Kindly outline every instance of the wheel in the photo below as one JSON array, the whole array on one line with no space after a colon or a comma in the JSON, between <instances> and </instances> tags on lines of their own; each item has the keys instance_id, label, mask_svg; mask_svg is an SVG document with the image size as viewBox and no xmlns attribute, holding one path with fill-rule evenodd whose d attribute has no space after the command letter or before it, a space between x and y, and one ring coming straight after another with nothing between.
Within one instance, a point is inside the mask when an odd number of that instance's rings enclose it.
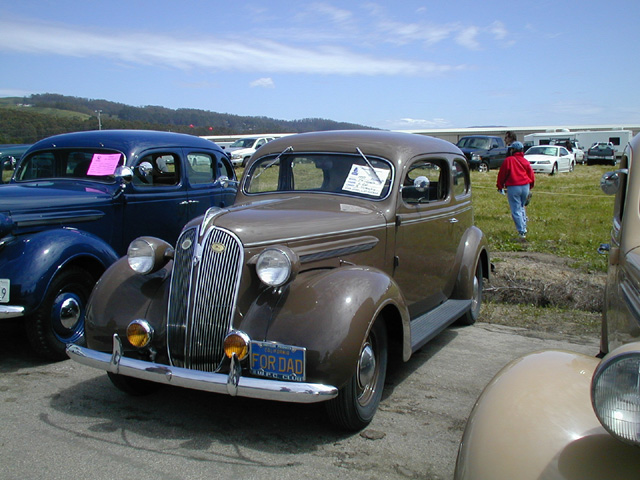
<instances>
[{"instance_id":1,"label":"wheel","mask_svg":"<svg viewBox=\"0 0 640 480\"><path fill-rule=\"evenodd\" d=\"M157 383L132 377L106 372L109 378L115 387L124 392L132 396L142 396L154 393L160 389L162 385Z\"/></svg>"},{"instance_id":2,"label":"wheel","mask_svg":"<svg viewBox=\"0 0 640 480\"><path fill-rule=\"evenodd\" d=\"M76 267L70 267L55 276L39 308L26 320L27 334L32 347L38 355L51 360L63 360L68 358L65 351L67 344L72 343L85 346L84 328L85 312L88 299L96 280L93 276L83 269Z\"/></svg>"},{"instance_id":3,"label":"wheel","mask_svg":"<svg viewBox=\"0 0 640 480\"><path fill-rule=\"evenodd\" d=\"M557 163L554 163L553 168L552 166L552 170L550 174L551 175L555 175L558 171L558 167Z\"/></svg>"},{"instance_id":4,"label":"wheel","mask_svg":"<svg viewBox=\"0 0 640 480\"><path fill-rule=\"evenodd\" d=\"M456 322L461 325L473 325L479 317L482 302L483 288L483 270L481 260L479 259L473 279L471 303L471 308Z\"/></svg>"},{"instance_id":5,"label":"wheel","mask_svg":"<svg viewBox=\"0 0 640 480\"><path fill-rule=\"evenodd\" d=\"M340 389L337 397L325 403L329 418L334 425L346 430L357 431L367 426L371 421L377 409L381 399L386 375L387 363L387 337L386 326L382 320L378 319L374 324L361 350L356 368L356 372L346 385Z\"/></svg>"},{"instance_id":6,"label":"wheel","mask_svg":"<svg viewBox=\"0 0 640 480\"><path fill-rule=\"evenodd\" d=\"M489 165L485 162L481 162L478 167L478 171L481 172L488 172L489 170Z\"/></svg>"}]
</instances>

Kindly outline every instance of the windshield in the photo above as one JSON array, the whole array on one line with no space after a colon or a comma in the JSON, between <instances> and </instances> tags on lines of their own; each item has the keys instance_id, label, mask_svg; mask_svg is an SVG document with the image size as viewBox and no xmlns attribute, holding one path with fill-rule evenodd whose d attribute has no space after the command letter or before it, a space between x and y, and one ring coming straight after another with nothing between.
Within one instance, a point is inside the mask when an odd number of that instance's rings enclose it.
<instances>
[{"instance_id":1,"label":"windshield","mask_svg":"<svg viewBox=\"0 0 640 480\"><path fill-rule=\"evenodd\" d=\"M110 183L115 181L114 175L117 167L123 163L123 156L120 152L77 149L59 149L61 150L41 151L35 152L21 161L15 176L17 182L51 179L79 179Z\"/></svg>"},{"instance_id":2,"label":"windshield","mask_svg":"<svg viewBox=\"0 0 640 480\"><path fill-rule=\"evenodd\" d=\"M457 147L462 148L489 149L490 144L489 139L485 138L471 137L464 137L458 142Z\"/></svg>"},{"instance_id":3,"label":"windshield","mask_svg":"<svg viewBox=\"0 0 640 480\"><path fill-rule=\"evenodd\" d=\"M541 146L534 146L529 149L526 153L528 154L526 155L538 155L557 156L557 148L553 147Z\"/></svg>"},{"instance_id":4,"label":"windshield","mask_svg":"<svg viewBox=\"0 0 640 480\"><path fill-rule=\"evenodd\" d=\"M255 138L252 138L248 139L239 139L235 141L229 145L229 148L248 148L252 147L252 146L256 140Z\"/></svg>"},{"instance_id":5,"label":"windshield","mask_svg":"<svg viewBox=\"0 0 640 480\"><path fill-rule=\"evenodd\" d=\"M256 194L298 191L352 195L375 199L385 198L389 193L393 171L389 162L375 157L369 157L365 160L362 156L347 154L324 154L314 153L310 154L294 152L282 154L278 161L276 155L265 156L254 163L245 179L244 190L246 194Z\"/></svg>"}]
</instances>

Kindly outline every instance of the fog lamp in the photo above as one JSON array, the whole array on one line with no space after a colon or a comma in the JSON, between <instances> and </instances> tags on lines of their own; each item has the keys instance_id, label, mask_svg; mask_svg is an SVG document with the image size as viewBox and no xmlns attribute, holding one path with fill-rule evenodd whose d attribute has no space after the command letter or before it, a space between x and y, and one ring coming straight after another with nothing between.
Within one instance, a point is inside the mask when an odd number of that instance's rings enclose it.
<instances>
[{"instance_id":1,"label":"fog lamp","mask_svg":"<svg viewBox=\"0 0 640 480\"><path fill-rule=\"evenodd\" d=\"M631 444L640 445L640 353L627 351L604 359L595 371L592 382L591 391L592 403L597 417L607 431L620 440Z\"/></svg>"},{"instance_id":2,"label":"fog lamp","mask_svg":"<svg viewBox=\"0 0 640 480\"><path fill-rule=\"evenodd\" d=\"M239 331L232 331L225 338L223 346L225 354L230 359L235 353L239 360L242 360L248 356L250 339L246 333Z\"/></svg>"},{"instance_id":3,"label":"fog lamp","mask_svg":"<svg viewBox=\"0 0 640 480\"><path fill-rule=\"evenodd\" d=\"M127 338L131 345L138 348L143 348L150 344L153 334L153 329L149 323L144 320L135 320L129 324L126 331Z\"/></svg>"}]
</instances>

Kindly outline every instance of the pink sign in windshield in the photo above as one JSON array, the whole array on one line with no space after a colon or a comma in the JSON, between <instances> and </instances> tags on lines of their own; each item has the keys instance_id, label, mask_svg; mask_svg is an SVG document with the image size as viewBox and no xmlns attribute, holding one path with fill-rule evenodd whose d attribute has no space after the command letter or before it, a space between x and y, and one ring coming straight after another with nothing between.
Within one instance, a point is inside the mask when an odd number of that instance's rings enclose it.
<instances>
[{"instance_id":1,"label":"pink sign in windshield","mask_svg":"<svg viewBox=\"0 0 640 480\"><path fill-rule=\"evenodd\" d=\"M94 154L91 161L87 174L89 176L100 176L113 175L120 161L121 154Z\"/></svg>"}]
</instances>

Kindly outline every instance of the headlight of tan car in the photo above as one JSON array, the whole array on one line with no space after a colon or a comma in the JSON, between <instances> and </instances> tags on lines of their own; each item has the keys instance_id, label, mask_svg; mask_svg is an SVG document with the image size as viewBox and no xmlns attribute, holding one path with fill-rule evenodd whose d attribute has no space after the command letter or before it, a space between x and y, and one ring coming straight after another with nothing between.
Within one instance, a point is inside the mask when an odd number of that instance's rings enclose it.
<instances>
[{"instance_id":1,"label":"headlight of tan car","mask_svg":"<svg viewBox=\"0 0 640 480\"><path fill-rule=\"evenodd\" d=\"M264 250L258 257L256 263L256 272L261 281L266 285L272 287L279 287L292 280L298 272L300 263L297 255L290 249L286 247L272 247Z\"/></svg>"},{"instance_id":2,"label":"headlight of tan car","mask_svg":"<svg viewBox=\"0 0 640 480\"><path fill-rule=\"evenodd\" d=\"M127 255L127 260L130 267L137 273L146 275L157 271L166 265L169 259L173 258L173 249L168 243L160 239L153 237L139 237L131 242L128 248Z\"/></svg>"},{"instance_id":3,"label":"headlight of tan car","mask_svg":"<svg viewBox=\"0 0 640 480\"><path fill-rule=\"evenodd\" d=\"M617 438L627 443L640 445L640 351L629 351L622 347L620 353L613 352L602 361L594 373L591 389L592 404L599 420L607 431Z\"/></svg>"}]
</instances>

